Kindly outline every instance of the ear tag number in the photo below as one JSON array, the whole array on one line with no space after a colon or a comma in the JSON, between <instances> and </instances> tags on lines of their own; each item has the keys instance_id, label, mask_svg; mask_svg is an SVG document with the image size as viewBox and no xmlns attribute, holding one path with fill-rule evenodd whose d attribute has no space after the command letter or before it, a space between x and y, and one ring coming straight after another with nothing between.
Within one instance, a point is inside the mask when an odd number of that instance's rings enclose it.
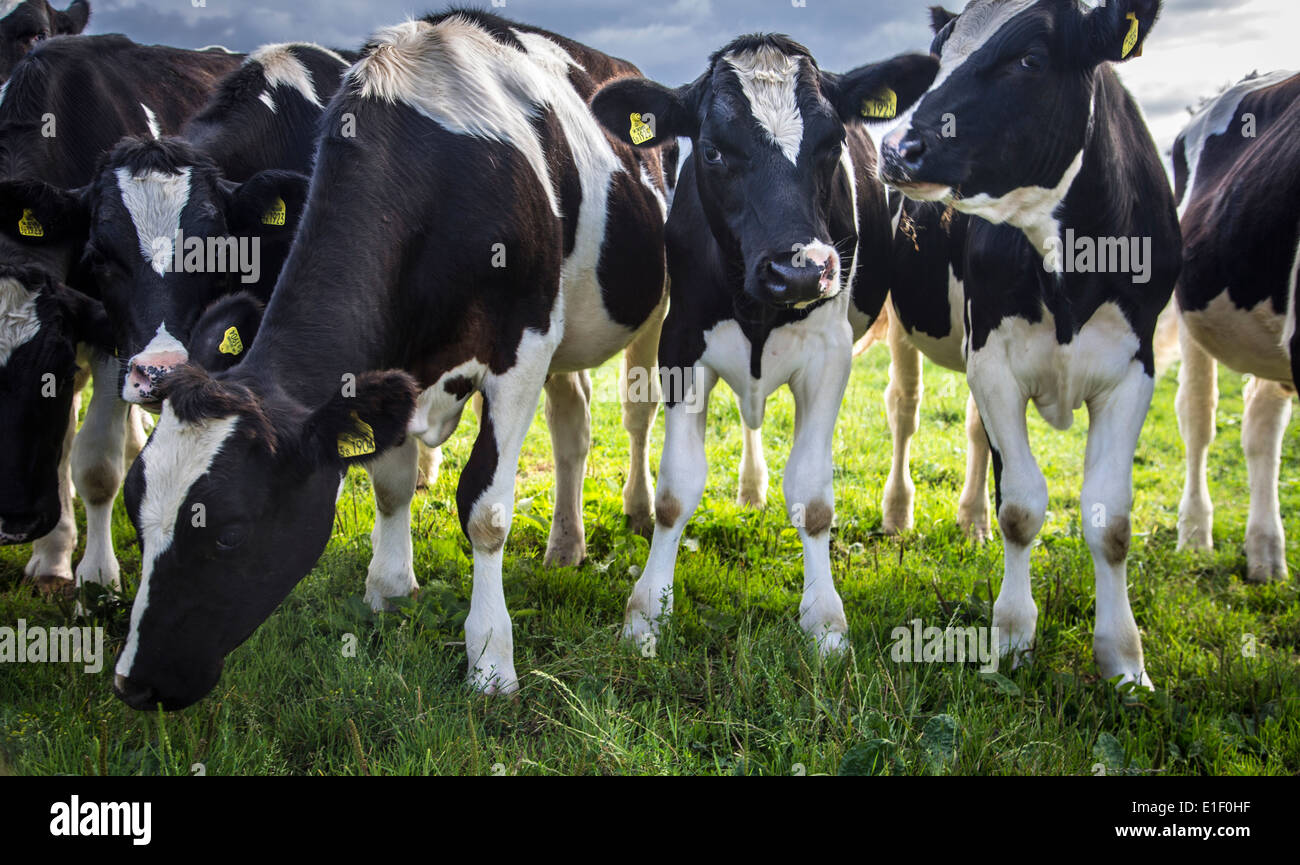
<instances>
[{"instance_id":1,"label":"ear tag number","mask_svg":"<svg viewBox=\"0 0 1300 865\"><path fill-rule=\"evenodd\" d=\"M1130 12L1126 17L1131 23L1124 40L1121 57L1127 59L1133 51L1138 42L1140 30L1140 25L1136 13ZM1139 48L1133 56L1138 57L1142 57L1142 50Z\"/></svg>"},{"instance_id":2,"label":"ear tag number","mask_svg":"<svg viewBox=\"0 0 1300 865\"><path fill-rule=\"evenodd\" d=\"M651 140L656 136L653 126L654 116L649 114L634 113L630 115L631 124L629 136L634 145L640 145Z\"/></svg>"},{"instance_id":3,"label":"ear tag number","mask_svg":"<svg viewBox=\"0 0 1300 865\"><path fill-rule=\"evenodd\" d=\"M861 115L865 118L874 119L893 119L897 114L898 97L894 89L885 88L871 98L864 99L861 111Z\"/></svg>"},{"instance_id":4,"label":"ear tag number","mask_svg":"<svg viewBox=\"0 0 1300 865\"><path fill-rule=\"evenodd\" d=\"M341 458L354 458L376 453L376 448L373 428L359 417L357 413L353 410L351 417L355 424L355 430L340 434L338 441L338 453Z\"/></svg>"},{"instance_id":5,"label":"ear tag number","mask_svg":"<svg viewBox=\"0 0 1300 865\"><path fill-rule=\"evenodd\" d=\"M31 209L24 209L18 224L19 231L22 236L39 238L44 236L44 230L42 225L35 217Z\"/></svg>"},{"instance_id":6,"label":"ear tag number","mask_svg":"<svg viewBox=\"0 0 1300 865\"><path fill-rule=\"evenodd\" d=\"M240 335L236 327L232 326L225 331L223 339L219 347L219 352L233 356L238 356L243 352L244 348Z\"/></svg>"},{"instance_id":7,"label":"ear tag number","mask_svg":"<svg viewBox=\"0 0 1300 865\"><path fill-rule=\"evenodd\" d=\"M264 225L275 226L285 226L287 217L287 208L285 202L281 199L277 198L263 216L261 221Z\"/></svg>"}]
</instances>

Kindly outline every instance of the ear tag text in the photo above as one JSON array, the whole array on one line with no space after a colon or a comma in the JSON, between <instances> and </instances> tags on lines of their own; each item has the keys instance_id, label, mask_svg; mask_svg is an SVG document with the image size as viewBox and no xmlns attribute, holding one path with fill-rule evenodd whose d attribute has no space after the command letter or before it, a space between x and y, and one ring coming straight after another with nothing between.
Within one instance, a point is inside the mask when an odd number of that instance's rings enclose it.
<instances>
[{"instance_id":1,"label":"ear tag text","mask_svg":"<svg viewBox=\"0 0 1300 865\"><path fill-rule=\"evenodd\" d=\"M885 88L873 97L864 99L861 111L861 115L865 118L874 119L894 119L897 115L898 95L892 88Z\"/></svg>"},{"instance_id":2,"label":"ear tag text","mask_svg":"<svg viewBox=\"0 0 1300 865\"><path fill-rule=\"evenodd\" d=\"M654 114L648 114L634 113L630 115L631 125L629 136L633 144L640 145L655 138L654 121Z\"/></svg>"},{"instance_id":3,"label":"ear tag text","mask_svg":"<svg viewBox=\"0 0 1300 865\"><path fill-rule=\"evenodd\" d=\"M243 352L244 348L240 335L236 327L232 326L225 331L223 339L219 347L219 352L233 356L238 356Z\"/></svg>"},{"instance_id":4,"label":"ear tag text","mask_svg":"<svg viewBox=\"0 0 1300 865\"><path fill-rule=\"evenodd\" d=\"M1130 12L1126 17L1131 23L1124 40L1121 57L1128 58L1133 51L1138 42L1140 30L1140 25L1136 13ZM1142 50L1139 48L1133 56L1138 57L1142 57Z\"/></svg>"},{"instance_id":5,"label":"ear tag text","mask_svg":"<svg viewBox=\"0 0 1300 865\"><path fill-rule=\"evenodd\" d=\"M277 198L265 213L261 220L264 225L275 226L285 226L287 217L287 208L283 199Z\"/></svg>"},{"instance_id":6,"label":"ear tag text","mask_svg":"<svg viewBox=\"0 0 1300 865\"><path fill-rule=\"evenodd\" d=\"M341 458L354 458L376 453L376 447L373 428L359 417L357 413L353 410L351 417L355 424L355 430L340 434L338 441L338 453Z\"/></svg>"},{"instance_id":7,"label":"ear tag text","mask_svg":"<svg viewBox=\"0 0 1300 865\"><path fill-rule=\"evenodd\" d=\"M20 235L27 237L44 237L44 230L42 224L36 219L31 209L24 209L18 224Z\"/></svg>"}]
</instances>

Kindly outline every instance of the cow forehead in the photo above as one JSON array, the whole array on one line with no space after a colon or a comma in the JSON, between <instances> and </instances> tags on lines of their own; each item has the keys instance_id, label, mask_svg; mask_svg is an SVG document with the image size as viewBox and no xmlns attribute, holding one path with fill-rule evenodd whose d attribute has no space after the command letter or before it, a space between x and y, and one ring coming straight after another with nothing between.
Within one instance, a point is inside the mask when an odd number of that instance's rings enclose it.
<instances>
[{"instance_id":1,"label":"cow forehead","mask_svg":"<svg viewBox=\"0 0 1300 865\"><path fill-rule=\"evenodd\" d=\"M233 434L240 419L238 415L183 423L176 415L169 404L164 403L155 430L141 456L145 483L139 513L140 528L146 556L153 560L170 546L180 509L197 481L209 470L216 457Z\"/></svg>"},{"instance_id":2,"label":"cow forehead","mask_svg":"<svg viewBox=\"0 0 1300 865\"><path fill-rule=\"evenodd\" d=\"M803 140L804 120L800 105L799 92L800 80L805 61L804 57L788 54L776 47L764 45L754 49L726 54L723 59L733 72L748 103L752 115L769 140L778 147L791 163L795 163Z\"/></svg>"},{"instance_id":3,"label":"cow forehead","mask_svg":"<svg viewBox=\"0 0 1300 865\"><path fill-rule=\"evenodd\" d=\"M122 202L129 214L136 231L142 256L160 276L166 273L171 260L174 241L180 229L181 214L189 200L191 191L191 168L187 166L174 173L151 171L135 176L127 167L119 167L114 172Z\"/></svg>"},{"instance_id":4,"label":"cow forehead","mask_svg":"<svg viewBox=\"0 0 1300 865\"><path fill-rule=\"evenodd\" d=\"M5 366L15 350L35 338L40 329L40 322L37 309L37 292L29 290L16 278L0 278L0 367Z\"/></svg>"},{"instance_id":5,"label":"cow forehead","mask_svg":"<svg viewBox=\"0 0 1300 865\"><path fill-rule=\"evenodd\" d=\"M1037 4L1040 0L972 0L957 20L952 33L942 49L941 65L948 67L958 65L966 60L988 41L1013 18Z\"/></svg>"}]
</instances>

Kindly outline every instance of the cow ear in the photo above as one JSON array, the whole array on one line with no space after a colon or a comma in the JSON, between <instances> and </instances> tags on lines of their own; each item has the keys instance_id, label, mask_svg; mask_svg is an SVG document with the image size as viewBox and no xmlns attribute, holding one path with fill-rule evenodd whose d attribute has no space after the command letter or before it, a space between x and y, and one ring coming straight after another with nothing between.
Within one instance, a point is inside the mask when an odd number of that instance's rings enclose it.
<instances>
[{"instance_id":1,"label":"cow ear","mask_svg":"<svg viewBox=\"0 0 1300 865\"><path fill-rule=\"evenodd\" d=\"M823 75L823 92L845 122L864 119L870 122L881 122L895 119L908 109L927 91L937 74L939 62L932 54L908 53L883 62L861 67L841 76Z\"/></svg>"},{"instance_id":2,"label":"cow ear","mask_svg":"<svg viewBox=\"0 0 1300 865\"><path fill-rule=\"evenodd\" d=\"M932 30L936 35L942 31L951 21L958 17L958 13L951 12L941 6L937 5L929 8Z\"/></svg>"},{"instance_id":3,"label":"cow ear","mask_svg":"<svg viewBox=\"0 0 1300 865\"><path fill-rule=\"evenodd\" d=\"M1091 64L1103 62L1121 62L1141 56L1144 43L1161 11L1161 0L1110 0L1084 16L1085 39L1079 41L1087 54L1084 60Z\"/></svg>"},{"instance_id":4,"label":"cow ear","mask_svg":"<svg viewBox=\"0 0 1300 865\"><path fill-rule=\"evenodd\" d=\"M647 148L656 147L680 137L696 138L699 132L699 123L696 111L696 97L701 81L674 90L643 78L626 78L608 84L593 96L591 108L599 122L617 139L633 146Z\"/></svg>"},{"instance_id":5,"label":"cow ear","mask_svg":"<svg viewBox=\"0 0 1300 865\"><path fill-rule=\"evenodd\" d=\"M0 181L0 233L21 244L30 245L69 242L79 249L88 241L90 214L88 202L89 188L64 190L39 181L29 180Z\"/></svg>"},{"instance_id":6,"label":"cow ear","mask_svg":"<svg viewBox=\"0 0 1300 865\"><path fill-rule=\"evenodd\" d=\"M414 379L402 371L386 371L344 376L338 393L312 413L303 429L303 452L314 466L333 465L343 466L371 460L404 442L418 395L418 388Z\"/></svg>"},{"instance_id":7,"label":"cow ear","mask_svg":"<svg viewBox=\"0 0 1300 865\"><path fill-rule=\"evenodd\" d=\"M189 342L189 361L211 372L225 371L241 361L258 333L265 306L258 298L248 292L240 292L220 298L206 308L192 330Z\"/></svg>"},{"instance_id":8,"label":"cow ear","mask_svg":"<svg viewBox=\"0 0 1300 865\"><path fill-rule=\"evenodd\" d=\"M227 198L227 221L234 235L282 235L292 239L302 214L308 193L310 180L306 175L292 171L268 170L256 174L243 184L223 183Z\"/></svg>"},{"instance_id":9,"label":"cow ear","mask_svg":"<svg viewBox=\"0 0 1300 865\"><path fill-rule=\"evenodd\" d=\"M55 11L53 24L55 34L67 34L71 35L80 34L84 29L89 19L91 10L88 0L75 0L65 11Z\"/></svg>"}]
</instances>

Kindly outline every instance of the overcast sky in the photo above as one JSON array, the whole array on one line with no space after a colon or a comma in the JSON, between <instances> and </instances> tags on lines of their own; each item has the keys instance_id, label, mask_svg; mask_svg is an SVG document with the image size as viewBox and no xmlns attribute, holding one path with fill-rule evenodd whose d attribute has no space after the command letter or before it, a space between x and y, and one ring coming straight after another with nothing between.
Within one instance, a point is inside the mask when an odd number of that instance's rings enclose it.
<instances>
[{"instance_id":1,"label":"overcast sky","mask_svg":"<svg viewBox=\"0 0 1300 865\"><path fill-rule=\"evenodd\" d=\"M682 84L698 76L708 55L740 33L767 31L787 33L808 46L823 68L839 72L907 50L926 50L930 41L926 8L936 0L569 0L495 0L502 14L553 30L637 64L645 74L667 84ZM1253 71L1300 67L1297 33L1300 29L1300 0L1167 0L1162 18L1146 43L1144 57L1120 65L1121 73L1142 104L1162 152L1189 118L1184 107ZM193 47L220 44L241 52L274 41L312 41L336 47L358 47L375 28L446 7L445 3L402 0L92 0L91 32L121 32L141 42ZM965 0L949 0L947 7L956 10ZM493 6L492 0L471 5Z\"/></svg>"}]
</instances>

